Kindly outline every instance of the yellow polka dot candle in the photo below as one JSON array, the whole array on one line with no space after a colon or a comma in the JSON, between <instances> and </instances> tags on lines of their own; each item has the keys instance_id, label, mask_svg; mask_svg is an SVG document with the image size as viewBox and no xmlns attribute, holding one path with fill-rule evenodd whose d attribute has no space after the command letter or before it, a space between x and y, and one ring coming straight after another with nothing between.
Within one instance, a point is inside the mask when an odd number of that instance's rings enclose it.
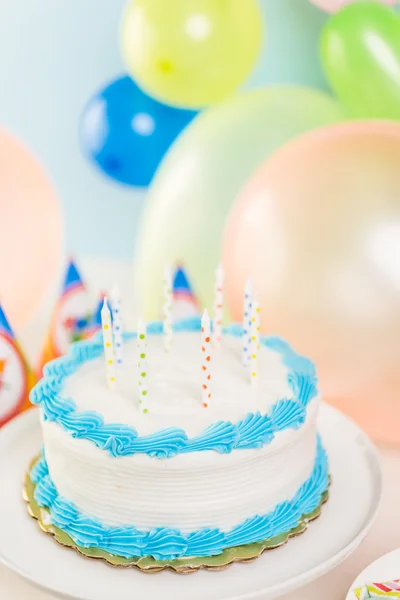
<instances>
[{"instance_id":1,"label":"yellow polka dot candle","mask_svg":"<svg viewBox=\"0 0 400 600\"><path fill-rule=\"evenodd\" d=\"M258 298L254 298L252 302L251 315L251 343L250 352L251 350L250 367L251 383L254 387L258 385L259 371L259 361L260 339L260 304Z\"/></svg>"},{"instance_id":2,"label":"yellow polka dot candle","mask_svg":"<svg viewBox=\"0 0 400 600\"><path fill-rule=\"evenodd\" d=\"M201 322L201 339L202 347L201 345L202 357L202 402L204 409L209 406L211 399L211 333L209 314L205 308Z\"/></svg>"},{"instance_id":3,"label":"yellow polka dot candle","mask_svg":"<svg viewBox=\"0 0 400 600\"><path fill-rule=\"evenodd\" d=\"M244 367L249 367L250 363L251 347L251 324L252 288L252 284L250 280L248 280L245 287L244 300L243 324L242 347L242 359Z\"/></svg>"},{"instance_id":4,"label":"yellow polka dot candle","mask_svg":"<svg viewBox=\"0 0 400 600\"><path fill-rule=\"evenodd\" d=\"M106 297L105 296L101 314L101 320L103 336L104 350L106 373L106 378L108 389L114 389L115 385L115 357L112 328L111 319L111 314Z\"/></svg>"},{"instance_id":5,"label":"yellow polka dot candle","mask_svg":"<svg viewBox=\"0 0 400 600\"><path fill-rule=\"evenodd\" d=\"M173 337L172 322L172 273L170 267L166 266L164 273L164 276L162 284L163 288L163 306L162 311L163 321L164 347L166 352L170 352L172 348Z\"/></svg>"},{"instance_id":6,"label":"yellow polka dot candle","mask_svg":"<svg viewBox=\"0 0 400 600\"><path fill-rule=\"evenodd\" d=\"M139 404L140 412L144 414L148 413L148 390L147 381L148 377L147 354L147 336L146 325L141 318L138 323L137 332L138 377L139 397Z\"/></svg>"}]
</instances>

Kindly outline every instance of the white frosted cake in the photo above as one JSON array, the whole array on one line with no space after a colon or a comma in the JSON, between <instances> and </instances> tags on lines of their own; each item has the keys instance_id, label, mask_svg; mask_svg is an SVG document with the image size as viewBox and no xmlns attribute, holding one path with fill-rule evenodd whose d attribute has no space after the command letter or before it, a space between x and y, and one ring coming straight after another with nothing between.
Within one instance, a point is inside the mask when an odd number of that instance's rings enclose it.
<instances>
[{"instance_id":1,"label":"white frosted cake","mask_svg":"<svg viewBox=\"0 0 400 600\"><path fill-rule=\"evenodd\" d=\"M319 402L314 366L278 338L261 338L258 354L258 383L252 385L242 359L243 348L240 325L224 329L218 350L212 351L212 362L202 367L201 319L193 318L175 324L171 350L166 354L161 323L151 323L147 328L145 387L138 385L138 362L141 351L134 333L124 335L124 361L116 368L114 385L107 387L104 374L103 336L75 344L68 355L47 365L44 378L31 393L31 401L40 406L44 442L43 453L30 472L36 505L47 511L49 523L65 533L79 549L96 549L109 555L135 561L144 557L167 565L177 561L200 564L207 557L217 557L230 550L257 544L277 546L318 511L327 493L329 482L327 459L317 434L316 423ZM204 403L205 371L212 391ZM142 407L143 391L146 398L146 410Z\"/></svg>"}]
</instances>

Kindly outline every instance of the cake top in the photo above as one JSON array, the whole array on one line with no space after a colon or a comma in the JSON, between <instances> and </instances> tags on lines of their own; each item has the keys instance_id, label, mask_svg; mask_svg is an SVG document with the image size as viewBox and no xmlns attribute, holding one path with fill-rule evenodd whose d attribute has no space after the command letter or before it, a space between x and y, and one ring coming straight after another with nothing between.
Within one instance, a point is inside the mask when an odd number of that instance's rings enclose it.
<instances>
[{"instance_id":1,"label":"cake top","mask_svg":"<svg viewBox=\"0 0 400 600\"><path fill-rule=\"evenodd\" d=\"M249 412L267 413L273 404L283 398L293 398L293 391L288 382L288 368L283 364L281 354L265 346L260 349L259 381L257 387L250 386L249 371L241 364L241 345L239 337L225 334L218 352L213 352L210 372L212 395L208 407L203 407L201 391L202 386L201 342L199 330L175 334L171 352L165 353L162 335L147 335L147 380L148 412L144 414L139 409L140 391L137 372L138 352L135 338L124 344L124 362L116 368L116 386L111 390L104 383L104 361L102 356L84 364L66 380L60 397L73 399L78 411L97 411L102 414L106 422L114 421L135 427L140 435L146 435L167 427L180 427L191 437L199 434L212 423L219 420L237 421L244 418Z\"/></svg>"},{"instance_id":2,"label":"cake top","mask_svg":"<svg viewBox=\"0 0 400 600\"><path fill-rule=\"evenodd\" d=\"M124 362L115 368L116 381L110 390L105 384L103 338L102 333L91 340L75 344L67 356L46 365L44 378L34 389L31 396L32 403L42 404L44 418L57 422L75 437L85 438L116 456L144 453L159 457L170 457L180 453L208 450L229 452L237 448L256 448L270 442L278 431L292 427L298 427L305 419L307 405L316 395L315 369L311 362L295 353L287 344L278 338L261 338L258 360L258 386L252 386L249 380L249 373L242 363L242 326L236 325L223 329L218 351L213 352L209 373L212 379L212 396L206 409L202 397L202 338L200 317L173 324L174 335L170 351L166 353L163 338L163 326L160 321L147 326L146 373L147 412L140 410L141 389L138 383L138 350L136 333L124 335Z\"/></svg>"}]
</instances>

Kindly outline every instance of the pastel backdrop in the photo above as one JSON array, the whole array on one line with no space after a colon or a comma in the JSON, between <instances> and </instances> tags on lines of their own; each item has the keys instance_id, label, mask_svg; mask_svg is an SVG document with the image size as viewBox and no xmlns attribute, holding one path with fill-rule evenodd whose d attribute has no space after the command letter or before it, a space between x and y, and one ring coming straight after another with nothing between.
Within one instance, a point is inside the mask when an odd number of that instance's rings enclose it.
<instances>
[{"instance_id":1,"label":"pastel backdrop","mask_svg":"<svg viewBox=\"0 0 400 600\"><path fill-rule=\"evenodd\" d=\"M0 123L25 143L46 168L54 182L61 200L65 218L67 251L72 254L131 260L139 216L145 199L145 193L113 182L104 177L83 157L79 146L78 125L82 110L93 93L126 70L119 52L119 24L125 0L71 0L64 2L49 0L0 0L0 70L2 86L0 97ZM319 32L327 17L322 11L305 0L261 0L261 6L267 29L260 58L245 87L249 88L266 83L299 83L318 88L326 87L317 56Z\"/></svg>"}]
</instances>

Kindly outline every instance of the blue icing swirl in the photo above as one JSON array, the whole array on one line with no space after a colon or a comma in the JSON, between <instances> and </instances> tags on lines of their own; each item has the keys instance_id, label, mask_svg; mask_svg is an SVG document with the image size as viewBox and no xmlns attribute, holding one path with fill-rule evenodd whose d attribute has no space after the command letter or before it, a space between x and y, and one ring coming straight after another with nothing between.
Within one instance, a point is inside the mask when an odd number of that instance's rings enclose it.
<instances>
[{"instance_id":1,"label":"blue icing swirl","mask_svg":"<svg viewBox=\"0 0 400 600\"><path fill-rule=\"evenodd\" d=\"M258 412L256 413L249 413L243 420L239 421L237 426L239 434L239 441L237 445L238 448L260 448L265 444L270 443L274 438L274 428L272 419L267 414L263 415Z\"/></svg>"},{"instance_id":2,"label":"blue icing swirl","mask_svg":"<svg viewBox=\"0 0 400 600\"><path fill-rule=\"evenodd\" d=\"M177 455L183 448L187 440L187 436L185 432L179 428L171 427L136 439L132 444L130 448L130 454L137 453L145 453L151 456L159 458L169 458Z\"/></svg>"},{"instance_id":3,"label":"blue icing swirl","mask_svg":"<svg viewBox=\"0 0 400 600\"><path fill-rule=\"evenodd\" d=\"M35 464L31 470L30 475L32 482L35 484L39 483L47 474L48 476L48 469L47 462L44 460L40 460L35 463Z\"/></svg>"},{"instance_id":4,"label":"blue icing swirl","mask_svg":"<svg viewBox=\"0 0 400 600\"><path fill-rule=\"evenodd\" d=\"M138 532L136 528L132 527L118 527L110 530L104 537L104 546L107 547L107 551L112 554L129 558L133 556L141 556L143 550L146 544L146 534Z\"/></svg>"},{"instance_id":5,"label":"blue icing swirl","mask_svg":"<svg viewBox=\"0 0 400 600\"><path fill-rule=\"evenodd\" d=\"M113 456L126 456L134 454L132 447L137 437L137 433L135 429L127 425L115 424L104 424L102 419L101 425L89 430L83 435L81 437L93 442L96 446L107 451Z\"/></svg>"},{"instance_id":6,"label":"blue icing swirl","mask_svg":"<svg viewBox=\"0 0 400 600\"><path fill-rule=\"evenodd\" d=\"M293 391L293 399L282 399L272 406L270 414L250 413L236 423L225 421L219 421L211 425L198 435L190 439L184 430L174 427L162 430L141 437L132 426L117 424L105 424L102 416L94 411L78 412L74 401L62 394L65 379L75 372L84 362L93 360L103 353L102 333L98 332L91 340L78 342L72 345L68 355L48 363L44 369L45 377L32 389L30 397L32 403L41 405L44 419L56 422L74 437L88 440L113 456L128 456L137 453L144 453L159 459L170 458L180 453L211 450L226 453L239 449L259 448L273 440L276 433L285 429L300 427L305 419L307 405L317 393L316 386L315 368L312 362L294 352L288 344L279 338L271 337L262 338L262 344L282 355L282 360L289 370L288 382ZM175 331L198 331L202 328L199 316L179 321L173 325ZM242 335L242 325L233 324L223 330L226 335L238 336ZM148 325L148 335L158 335L162 333L162 322L155 322ZM127 333L125 339L134 339L137 333Z\"/></svg>"},{"instance_id":7,"label":"blue icing swirl","mask_svg":"<svg viewBox=\"0 0 400 600\"><path fill-rule=\"evenodd\" d=\"M272 531L272 536L274 537L281 534L284 531L290 531L296 527L303 512L303 511L299 512L299 506L297 502L292 502L288 501L282 503L277 506L271 517L271 520L273 524Z\"/></svg>"},{"instance_id":8,"label":"blue icing swirl","mask_svg":"<svg viewBox=\"0 0 400 600\"><path fill-rule=\"evenodd\" d=\"M226 534L226 544L230 547L242 545L247 543L251 543L272 537L273 526L272 523L271 516L269 514L262 516L256 516L248 519L231 531Z\"/></svg>"},{"instance_id":9,"label":"blue icing swirl","mask_svg":"<svg viewBox=\"0 0 400 600\"><path fill-rule=\"evenodd\" d=\"M101 416L94 411L87 411L79 413L73 411L69 411L59 417L58 422L61 425L71 433L73 437L79 438L80 437L85 437L91 430L99 428L99 426L103 424L103 420Z\"/></svg>"},{"instance_id":10,"label":"blue icing swirl","mask_svg":"<svg viewBox=\"0 0 400 600\"><path fill-rule=\"evenodd\" d=\"M49 475L47 469L47 474L45 474L37 481L35 490L34 497L37 503L41 506L51 506L57 497L58 493ZM47 464L43 469L47 468ZM41 474L39 472L37 475Z\"/></svg>"},{"instance_id":11,"label":"blue icing swirl","mask_svg":"<svg viewBox=\"0 0 400 600\"><path fill-rule=\"evenodd\" d=\"M63 378L73 373L75 369L74 364L70 361L68 357L63 357L51 360L45 365L43 369L43 373L46 378L57 377L61 377Z\"/></svg>"},{"instance_id":12,"label":"blue icing swirl","mask_svg":"<svg viewBox=\"0 0 400 600\"><path fill-rule=\"evenodd\" d=\"M52 522L58 527L63 528L68 527L74 524L77 520L80 515L75 507L67 500L61 496L57 496L54 500L51 506L52 512ZM89 519L87 524L89 526ZM89 530L89 527L86 528Z\"/></svg>"},{"instance_id":13,"label":"blue icing swirl","mask_svg":"<svg viewBox=\"0 0 400 600\"><path fill-rule=\"evenodd\" d=\"M289 428L299 428L306 418L306 412L303 406L294 400L284 399L275 404L272 408L271 413L271 418L275 431L280 431Z\"/></svg>"},{"instance_id":14,"label":"blue icing swirl","mask_svg":"<svg viewBox=\"0 0 400 600\"><path fill-rule=\"evenodd\" d=\"M170 559L178 558L187 554L188 545L184 535L177 530L169 528L157 528L150 531L146 537L146 542L145 551L156 559L161 560L167 557Z\"/></svg>"},{"instance_id":15,"label":"blue icing swirl","mask_svg":"<svg viewBox=\"0 0 400 600\"><path fill-rule=\"evenodd\" d=\"M293 498L279 504L270 512L264 515L254 515L227 532L216 529L206 528L186 534L171 528L156 528L146 532L140 531L133 526L117 527L110 527L97 521L78 511L72 502L59 495L49 475L46 460L42 456L31 471L31 477L36 485L34 496L37 503L42 507L49 508L52 523L67 533L79 545L86 548L100 548L112 554L129 558L133 557L150 556L162 560L169 560L186 556L210 556L219 554L226 548L262 541L289 532L297 526L301 517L315 510L321 502L322 496L329 487L328 461L326 453L318 440L315 463L311 476L299 489Z\"/></svg>"},{"instance_id":16,"label":"blue icing swirl","mask_svg":"<svg viewBox=\"0 0 400 600\"><path fill-rule=\"evenodd\" d=\"M187 554L190 556L211 556L220 554L224 548L226 536L224 533L217 529L204 529L191 533L187 537Z\"/></svg>"},{"instance_id":17,"label":"blue icing swirl","mask_svg":"<svg viewBox=\"0 0 400 600\"><path fill-rule=\"evenodd\" d=\"M293 390L294 396L303 406L307 406L307 405L317 394L317 382L316 377L306 374L298 372L291 372L288 377L288 381Z\"/></svg>"},{"instance_id":18,"label":"blue icing swirl","mask_svg":"<svg viewBox=\"0 0 400 600\"><path fill-rule=\"evenodd\" d=\"M188 452L210 450L214 450L220 453L230 453L234 447L237 447L239 436L238 428L227 421L219 421L212 424L201 434L189 440L186 445L182 448L182 452Z\"/></svg>"}]
</instances>

